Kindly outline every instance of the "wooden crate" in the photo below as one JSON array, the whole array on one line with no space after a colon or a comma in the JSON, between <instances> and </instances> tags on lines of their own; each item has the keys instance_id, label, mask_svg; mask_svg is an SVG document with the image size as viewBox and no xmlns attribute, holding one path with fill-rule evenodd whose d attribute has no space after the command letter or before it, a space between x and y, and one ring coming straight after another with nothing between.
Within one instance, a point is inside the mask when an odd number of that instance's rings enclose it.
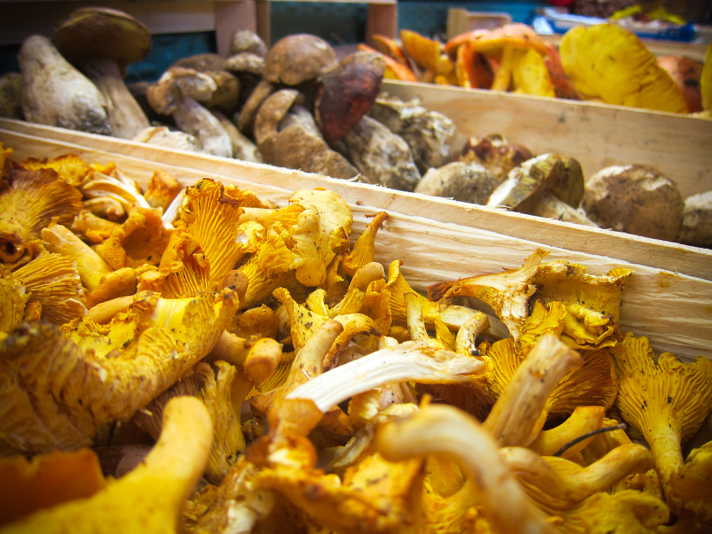
<instances>
[{"instance_id":1,"label":"wooden crate","mask_svg":"<svg viewBox=\"0 0 712 534\"><path fill-rule=\"evenodd\" d=\"M525 146L536 154L554 152L571 156L579 161L587 178L602 168L613 165L646 164L656 167L676 182L684 197L712 189L712 119L612 105L499 92L384 80L381 87L387 93L405 99L418 98L426 108L441 112L454 120L457 134L452 143L454 150L460 150L469 137L499 133L511 141Z\"/></svg>"},{"instance_id":2,"label":"wooden crate","mask_svg":"<svg viewBox=\"0 0 712 534\"><path fill-rule=\"evenodd\" d=\"M622 265L635 271L625 287L621 318L622 329L649 337L656 352L671 351L687 361L701 355L712 358L712 280L710 251L594 229L589 229L523 215L511 214L443 199L438 199L296 171L199 154L180 152L127 141L3 119L0 123L0 142L14 149L16 158L51 157L72 152L91 162L104 163L115 162L127 175L145 184L155 169L164 169L187 185L205 176L252 189L257 194L283 204L296 189L322 187L335 191L343 197L354 213L354 235L359 235L368 222L368 215L385 209L391 217L378 235L376 260L386 265L395 259L403 260L403 274L415 289L421 291L434 282L518 268L538 247L549 251L548 260L564 259L584 265L590 274L602 274ZM657 265L651 258L673 265L686 265L684 274L671 266Z\"/></svg>"}]
</instances>

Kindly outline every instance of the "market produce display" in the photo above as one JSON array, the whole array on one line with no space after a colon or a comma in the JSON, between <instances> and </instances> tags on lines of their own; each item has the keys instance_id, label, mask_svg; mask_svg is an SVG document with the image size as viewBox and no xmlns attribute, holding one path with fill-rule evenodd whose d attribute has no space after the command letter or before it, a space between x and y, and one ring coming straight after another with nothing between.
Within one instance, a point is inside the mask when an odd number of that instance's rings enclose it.
<instances>
[{"instance_id":1,"label":"market produce display","mask_svg":"<svg viewBox=\"0 0 712 534\"><path fill-rule=\"evenodd\" d=\"M681 198L673 177L641 162L596 170L595 175L583 176L578 162L567 153L536 154L488 130L459 147L453 143L457 132L451 118L427 109L416 100L403 101L380 91L383 77L570 98L594 98L616 104L649 107L647 103L696 107L706 105L707 68L673 57L655 58L635 36L612 24L567 32L559 49L546 44L529 26L518 24L460 35L444 44L404 29L400 41L375 36L374 49L361 45L360 50L340 59L329 43L312 34L289 35L269 47L252 31L236 32L228 57L204 53L176 61L156 82L123 83L126 65L143 57L152 45L144 25L122 12L109 9L82 8L58 25L53 41L36 35L25 40L20 55L22 75L5 77L7 115L24 117L28 121L111 135L157 145L273 165L566 221L709 248L712 208L705 194ZM574 196L550 185L561 180L578 184ZM110 32L118 37L108 47L101 32ZM605 60L581 60L585 53ZM681 93L674 80L687 89Z\"/></svg>"},{"instance_id":2,"label":"market produce display","mask_svg":"<svg viewBox=\"0 0 712 534\"><path fill-rule=\"evenodd\" d=\"M479 29L458 35L444 43L403 29L398 40L379 35L374 36L373 47L361 43L360 49L379 52L387 58L386 77L395 80L453 85L466 88L511 92L523 94L599 102L674 113L693 113L702 117L710 117L709 94L712 89L708 80L702 75L704 63L679 55L655 57L635 34L615 24L601 24L589 27L575 26L564 34L558 47L547 43L528 24L512 23L491 30ZM705 63L710 63L709 51Z\"/></svg>"},{"instance_id":3,"label":"market produce display","mask_svg":"<svg viewBox=\"0 0 712 534\"><path fill-rule=\"evenodd\" d=\"M70 153L53 159L15 160L12 149L3 147L0 201L1 316L0 344L1 532L57 532L78 528L100 532L365 532L606 532L622 526L630 532L706 532L712 525L712 502L706 482L711 470L709 417L712 410L712 361L702 356L685 364L669 353L654 355L646 338L622 330L619 320L627 282L637 274L614 264L605 275L588 275L585 267L565 260L547 261L547 252L535 249L520 268L432 282L426 295L413 291L396 256L388 266L372 261L388 212L376 213L361 235L352 235L352 212L340 196L325 189L297 190L285 206L207 177L186 188L159 168L144 189L114 164L96 165ZM580 197L580 186L551 181L550 190Z\"/></svg>"}]
</instances>

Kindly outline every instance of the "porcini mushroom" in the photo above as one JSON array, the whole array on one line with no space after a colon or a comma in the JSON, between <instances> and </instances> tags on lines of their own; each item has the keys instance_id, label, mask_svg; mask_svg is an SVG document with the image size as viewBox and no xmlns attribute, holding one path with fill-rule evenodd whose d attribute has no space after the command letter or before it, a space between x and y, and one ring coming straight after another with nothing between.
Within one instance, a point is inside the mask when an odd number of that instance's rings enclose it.
<instances>
[{"instance_id":1,"label":"porcini mushroom","mask_svg":"<svg viewBox=\"0 0 712 534\"><path fill-rule=\"evenodd\" d=\"M385 68L385 63L380 55L366 52L356 52L345 57L336 68L322 75L317 86L314 105L316 121L327 142L332 146L346 135L351 128L367 113L375 101L379 91Z\"/></svg>"},{"instance_id":2,"label":"porcini mushroom","mask_svg":"<svg viewBox=\"0 0 712 534\"><path fill-rule=\"evenodd\" d=\"M0 117L22 120L24 117L22 107L22 93L23 81L22 74L18 72L9 72L0 76Z\"/></svg>"},{"instance_id":3,"label":"porcini mushroom","mask_svg":"<svg viewBox=\"0 0 712 534\"><path fill-rule=\"evenodd\" d=\"M103 95L97 88L96 85L64 58L49 39L40 35L34 35L26 38L20 49L18 60L23 78L22 110L26 121L105 135L111 135L111 128Z\"/></svg>"},{"instance_id":4,"label":"porcini mushroom","mask_svg":"<svg viewBox=\"0 0 712 534\"><path fill-rule=\"evenodd\" d=\"M403 138L395 134L380 122L366 115L346 134L342 141L347 157L363 175L363 180L367 182L406 191L413 191L421 177L420 173L414 161L410 147Z\"/></svg>"},{"instance_id":5,"label":"porcini mushroom","mask_svg":"<svg viewBox=\"0 0 712 534\"><path fill-rule=\"evenodd\" d=\"M264 70L264 77L272 83L279 83L290 86L297 86L307 81L312 80L337 67L338 61L335 51L329 43L317 36L308 34L293 34L285 37L273 44L267 53Z\"/></svg>"},{"instance_id":6,"label":"porcini mushroom","mask_svg":"<svg viewBox=\"0 0 712 534\"><path fill-rule=\"evenodd\" d=\"M482 137L473 137L467 140L459 156L459 161L475 161L480 163L493 173L499 182L504 181L512 169L519 166L528 160L534 157L529 149L521 145L509 142L506 138L498 134L492 134Z\"/></svg>"},{"instance_id":7,"label":"porcini mushroom","mask_svg":"<svg viewBox=\"0 0 712 534\"><path fill-rule=\"evenodd\" d=\"M199 139L206 153L226 157L233 157L232 140L219 121L211 112L199 103L209 101L217 89L217 85L212 77L194 70L180 67L172 67L166 70L159 80L148 89L147 96L150 104L154 109L158 113L172 116L181 130L193 135Z\"/></svg>"},{"instance_id":8,"label":"porcini mushroom","mask_svg":"<svg viewBox=\"0 0 712 534\"><path fill-rule=\"evenodd\" d=\"M426 172L431 168L439 168L450 161L450 148L455 132L454 122L444 114L428 109L419 103L417 99L406 101L384 94L380 94L367 114L382 123L393 132L406 141L412 152L413 159L421 174Z\"/></svg>"},{"instance_id":9,"label":"porcini mushroom","mask_svg":"<svg viewBox=\"0 0 712 534\"><path fill-rule=\"evenodd\" d=\"M684 201L673 180L654 167L641 165L606 167L589 178L583 198L582 205L588 217L600 226L651 238L673 241L677 236L683 219Z\"/></svg>"},{"instance_id":10,"label":"porcini mushroom","mask_svg":"<svg viewBox=\"0 0 712 534\"><path fill-rule=\"evenodd\" d=\"M71 62L79 67L96 85L104 96L112 135L130 140L140 131L149 126L149 121L142 109L128 89L124 81L125 72L128 64L143 59L149 54L152 44L151 34L146 26L135 18L121 11L109 8L90 7L77 9L55 29L54 41L61 54Z\"/></svg>"},{"instance_id":11,"label":"porcini mushroom","mask_svg":"<svg viewBox=\"0 0 712 534\"><path fill-rule=\"evenodd\" d=\"M414 192L428 195L452 198L459 201L480 204L485 204L490 195L498 184L497 179L481 164L474 162L452 162L441 167L429 169L415 187Z\"/></svg>"},{"instance_id":12,"label":"porcini mushroom","mask_svg":"<svg viewBox=\"0 0 712 534\"><path fill-rule=\"evenodd\" d=\"M712 247L712 190L687 197L686 197L682 217L682 221L676 241L694 246L705 247Z\"/></svg>"}]
</instances>

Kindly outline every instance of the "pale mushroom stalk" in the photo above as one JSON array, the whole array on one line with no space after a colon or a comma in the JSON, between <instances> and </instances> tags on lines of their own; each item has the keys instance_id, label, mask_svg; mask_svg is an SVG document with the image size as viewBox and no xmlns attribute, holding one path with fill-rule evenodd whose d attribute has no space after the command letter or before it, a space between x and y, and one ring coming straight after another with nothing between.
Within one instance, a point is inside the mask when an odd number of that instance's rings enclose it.
<instances>
[{"instance_id":1,"label":"pale mushroom stalk","mask_svg":"<svg viewBox=\"0 0 712 534\"><path fill-rule=\"evenodd\" d=\"M247 376L257 384L269 379L276 369L282 357L282 345L272 338L246 339L224 330L208 357L209 360L224 360L244 370Z\"/></svg>"},{"instance_id":2,"label":"pale mushroom stalk","mask_svg":"<svg viewBox=\"0 0 712 534\"><path fill-rule=\"evenodd\" d=\"M105 135L111 135L111 130L102 94L91 81L65 59L49 39L40 35L29 36L23 43L18 58L23 77L23 113L26 121Z\"/></svg>"},{"instance_id":3,"label":"pale mushroom stalk","mask_svg":"<svg viewBox=\"0 0 712 534\"><path fill-rule=\"evenodd\" d=\"M548 334L541 337L528 356L518 368L511 381L496 402L483 426L504 446L510 445L525 446L532 442L543 426L547 414L545 407L547 399L563 376L582 365L583 361L576 351L569 348L553 335Z\"/></svg>"},{"instance_id":4,"label":"pale mushroom stalk","mask_svg":"<svg viewBox=\"0 0 712 534\"><path fill-rule=\"evenodd\" d=\"M70 61L74 63L92 80L104 97L112 135L130 140L139 132L150 125L147 117L138 103L125 84L124 75L128 63L139 61L147 56L151 49L152 39L148 28L138 20L121 11L104 8L81 8L70 14L68 18L56 28L54 39L59 50Z\"/></svg>"},{"instance_id":5,"label":"pale mushroom stalk","mask_svg":"<svg viewBox=\"0 0 712 534\"><path fill-rule=\"evenodd\" d=\"M209 415L205 407L199 400L189 397L182 397L171 401L165 408L163 430L158 441L143 463L124 477L87 499L79 499L41 511L5 527L3 533L57 533L71 531L125 533L141 532L150 533L174 533L179 531L179 519L183 505L194 489L208 460L212 437L212 427Z\"/></svg>"},{"instance_id":6,"label":"pale mushroom stalk","mask_svg":"<svg viewBox=\"0 0 712 534\"><path fill-rule=\"evenodd\" d=\"M172 115L180 129L196 137L201 141L204 151L210 154L229 158L233 156L233 146L231 138L217 118L206 108L192 98L186 97L178 103Z\"/></svg>"},{"instance_id":7,"label":"pale mushroom stalk","mask_svg":"<svg viewBox=\"0 0 712 534\"><path fill-rule=\"evenodd\" d=\"M429 405L414 416L400 420L396 419L379 429L376 439L376 447L387 460L399 461L431 454L444 456L459 464L468 477L477 482L468 486L474 493L494 532L501 533L517 532L527 534L556 532L555 528L547 522L545 515L529 500L510 469L501 460L498 451L498 446L490 434L473 418L453 407L442 405Z\"/></svg>"},{"instance_id":8,"label":"pale mushroom stalk","mask_svg":"<svg viewBox=\"0 0 712 534\"><path fill-rule=\"evenodd\" d=\"M406 342L395 347L382 349L332 369L290 392L285 398L312 399L321 411L325 412L341 402L359 393L397 382L413 381L423 383L454 383L480 385L481 381L480 376L484 371L484 365L480 360L460 356L450 351L438 349L428 344Z\"/></svg>"},{"instance_id":9,"label":"pale mushroom stalk","mask_svg":"<svg viewBox=\"0 0 712 534\"><path fill-rule=\"evenodd\" d=\"M121 74L119 67L115 61L95 59L97 60L88 60L82 64L82 70L95 84L104 97L106 103L113 136L128 139L132 139L137 134L150 126L148 119L140 106L128 89Z\"/></svg>"},{"instance_id":10,"label":"pale mushroom stalk","mask_svg":"<svg viewBox=\"0 0 712 534\"><path fill-rule=\"evenodd\" d=\"M586 447L595 437L591 436L571 446L567 447L573 440L597 430L601 429L605 415L605 408L601 406L576 406L572 414L562 423L555 427L548 430L542 430L538 435L528 446L532 450L543 456L552 456L565 447L567 448L560 455L565 458L570 458Z\"/></svg>"},{"instance_id":11,"label":"pale mushroom stalk","mask_svg":"<svg viewBox=\"0 0 712 534\"><path fill-rule=\"evenodd\" d=\"M205 107L200 102L208 102L217 89L217 85L213 78L203 73L198 72L193 69L173 66L169 68L158 81L150 86L147 91L147 97L150 105L157 113L172 116L180 129L198 139L202 145L204 152L218 156L233 157L233 149L232 140L217 118Z\"/></svg>"},{"instance_id":12,"label":"pale mushroom stalk","mask_svg":"<svg viewBox=\"0 0 712 534\"><path fill-rule=\"evenodd\" d=\"M592 464L584 468L568 460L541 456L527 448L519 447L504 447L499 450L500 459L522 480L542 491L552 498L567 503L573 503L583 500L600 491L606 491L631 473L643 473L652 468L654 464L652 455L646 446L631 443L617 447Z\"/></svg>"},{"instance_id":13,"label":"pale mushroom stalk","mask_svg":"<svg viewBox=\"0 0 712 534\"><path fill-rule=\"evenodd\" d=\"M90 291L98 288L103 277L115 271L94 251L77 236L63 225L55 225L42 230L42 237L51 251L74 258L77 263L77 269L83 285Z\"/></svg>"}]
</instances>

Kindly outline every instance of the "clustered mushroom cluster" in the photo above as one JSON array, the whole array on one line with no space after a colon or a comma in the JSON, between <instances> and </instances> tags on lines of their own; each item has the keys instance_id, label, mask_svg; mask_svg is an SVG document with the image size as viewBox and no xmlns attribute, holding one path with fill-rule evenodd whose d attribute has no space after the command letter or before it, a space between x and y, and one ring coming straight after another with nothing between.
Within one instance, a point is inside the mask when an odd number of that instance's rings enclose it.
<instances>
[{"instance_id":1,"label":"clustered mushroom cluster","mask_svg":"<svg viewBox=\"0 0 712 534\"><path fill-rule=\"evenodd\" d=\"M586 179L578 161L572 157L554 153L534 155L524 146L512 143L498 134L469 138L455 160L438 168L430 168L416 186L415 192L489 206L584 225L614 230L651 238L677 242L700 247L712 247L712 190L683 198L674 180L653 166L638 164L604 167Z\"/></svg>"},{"instance_id":2,"label":"clustered mushroom cluster","mask_svg":"<svg viewBox=\"0 0 712 534\"><path fill-rule=\"evenodd\" d=\"M375 213L361 236L351 235L352 211L339 195L324 189L296 191L283 207L243 189L206 178L185 188L167 173L157 170L144 190L113 164L96 166L70 154L49 160L14 161L11 148L0 148L2 171L0 200L0 532L321 532L325 533L530 532L706 532L712 527L712 447L709 418L712 407L712 361L703 357L686 364L669 353L654 355L646 338L621 331L619 317L625 283L634 273L620 266L599 277L565 260L546 262L546 251L535 250L519 269L433 283L426 296L411 289L397 257L386 268L373 260L379 229L389 220L386 212Z\"/></svg>"},{"instance_id":3,"label":"clustered mushroom cluster","mask_svg":"<svg viewBox=\"0 0 712 534\"><path fill-rule=\"evenodd\" d=\"M582 67L577 54L596 49L591 41L612 47L595 56L617 58L622 50L637 49L641 65L634 75L625 67L626 84L615 84L617 103L636 105L631 98L651 99L660 90L675 86L645 47L620 28L609 25L568 33L559 51L543 42L527 25L518 24L460 35L444 44L403 29L400 42L380 36L374 37L378 51L361 44L359 51L339 59L335 50L322 38L305 34L289 35L268 48L255 32L239 31L233 37L229 55L201 54L180 59L154 83L140 82L125 86L123 78L128 63L142 59L151 49L151 37L144 25L122 12L103 8L80 8L58 26L52 41L40 35L27 38L20 52L21 78L7 76L8 101L0 106L0 114L67 128L112 135L146 143L240 159L484 205L702 247L712 247L712 192L682 198L673 179L646 165L615 166L601 170L585 182L579 163L567 155L533 153L496 135L473 138L457 153L452 150L455 128L452 119L423 107L417 100L404 102L380 91L383 77L507 90L544 95L574 97L573 78L579 90L601 83L606 66L592 65L589 73L562 69L561 64ZM702 67L693 71L703 77Z\"/></svg>"},{"instance_id":4,"label":"clustered mushroom cluster","mask_svg":"<svg viewBox=\"0 0 712 534\"><path fill-rule=\"evenodd\" d=\"M546 42L529 25L514 23L488 30L477 29L454 36L444 43L409 30L401 30L399 41L380 35L373 36L374 49L365 44L359 45L361 49L381 52L387 63L386 77L403 81L411 81L541 96L590 101L677 113L686 113L709 118L712 98L712 44L708 49L704 63L682 55L655 56L637 35L614 23L599 24L587 27L574 26L564 34L558 47Z\"/></svg>"}]
</instances>

